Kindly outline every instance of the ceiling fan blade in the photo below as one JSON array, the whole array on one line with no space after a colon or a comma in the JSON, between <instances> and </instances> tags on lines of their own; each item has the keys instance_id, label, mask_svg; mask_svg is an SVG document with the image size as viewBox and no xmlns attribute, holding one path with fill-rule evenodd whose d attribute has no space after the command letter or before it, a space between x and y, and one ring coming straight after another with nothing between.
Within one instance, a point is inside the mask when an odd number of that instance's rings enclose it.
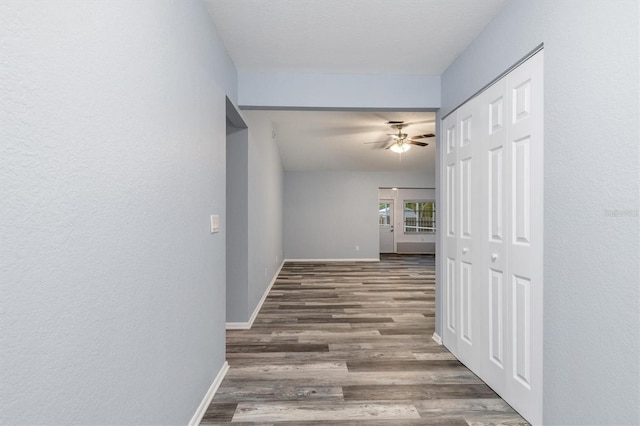
<instances>
[{"instance_id":1,"label":"ceiling fan blade","mask_svg":"<svg viewBox=\"0 0 640 426\"><path fill-rule=\"evenodd\" d=\"M435 123L435 120L431 119L426 119L428 120L423 120L413 121L405 123L405 126L408 126L418 124L426 124Z\"/></svg>"},{"instance_id":2,"label":"ceiling fan blade","mask_svg":"<svg viewBox=\"0 0 640 426\"><path fill-rule=\"evenodd\" d=\"M390 141L372 141L368 142L364 142L363 144L378 144L387 143Z\"/></svg>"},{"instance_id":3,"label":"ceiling fan blade","mask_svg":"<svg viewBox=\"0 0 640 426\"><path fill-rule=\"evenodd\" d=\"M404 143L420 146L427 146L428 144L428 143L416 141L410 140L408 140Z\"/></svg>"},{"instance_id":4,"label":"ceiling fan blade","mask_svg":"<svg viewBox=\"0 0 640 426\"><path fill-rule=\"evenodd\" d=\"M404 121L389 121L385 124L390 125L397 125L404 124Z\"/></svg>"},{"instance_id":5,"label":"ceiling fan blade","mask_svg":"<svg viewBox=\"0 0 640 426\"><path fill-rule=\"evenodd\" d=\"M431 133L427 134L419 135L411 137L411 139L417 139L428 138L435 137L435 134Z\"/></svg>"}]
</instances>

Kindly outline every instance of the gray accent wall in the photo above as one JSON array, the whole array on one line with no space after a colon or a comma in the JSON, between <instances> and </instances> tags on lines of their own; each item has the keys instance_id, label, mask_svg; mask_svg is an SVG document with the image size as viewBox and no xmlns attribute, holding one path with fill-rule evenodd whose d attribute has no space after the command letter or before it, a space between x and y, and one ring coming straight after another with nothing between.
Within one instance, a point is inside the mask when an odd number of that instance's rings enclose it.
<instances>
[{"instance_id":1,"label":"gray accent wall","mask_svg":"<svg viewBox=\"0 0 640 426\"><path fill-rule=\"evenodd\" d=\"M542 42L545 50L544 275L544 423L551 425L605 425L640 424L640 250L639 125L639 6L637 1L529 0L512 0L442 75L442 117Z\"/></svg>"},{"instance_id":2,"label":"gray accent wall","mask_svg":"<svg viewBox=\"0 0 640 426\"><path fill-rule=\"evenodd\" d=\"M236 98L236 71L225 51L203 3L199 1L159 1L44 2L3 0L0 5L0 226L1 346L0 424L187 424L225 361L225 95ZM220 214L221 233L209 233L209 214Z\"/></svg>"},{"instance_id":3,"label":"gray accent wall","mask_svg":"<svg viewBox=\"0 0 640 426\"><path fill-rule=\"evenodd\" d=\"M433 187L435 179L434 173L420 172L304 172L286 171L284 181L284 238L285 258L291 259L379 259L378 187Z\"/></svg>"}]
</instances>

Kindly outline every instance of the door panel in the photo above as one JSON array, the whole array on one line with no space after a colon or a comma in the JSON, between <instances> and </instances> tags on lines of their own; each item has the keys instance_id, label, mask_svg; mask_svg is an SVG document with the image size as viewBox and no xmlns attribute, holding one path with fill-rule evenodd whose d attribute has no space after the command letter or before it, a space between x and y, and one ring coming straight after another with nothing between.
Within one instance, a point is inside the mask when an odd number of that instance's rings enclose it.
<instances>
[{"instance_id":1,"label":"door panel","mask_svg":"<svg viewBox=\"0 0 640 426\"><path fill-rule=\"evenodd\" d=\"M526 80L520 83L512 89L513 93L512 103L513 119L513 124L519 121L530 117L531 113L531 79L527 78ZM513 73L510 77L511 80L518 79Z\"/></svg>"},{"instance_id":2,"label":"door panel","mask_svg":"<svg viewBox=\"0 0 640 426\"><path fill-rule=\"evenodd\" d=\"M460 161L460 202L461 224L460 231L463 238L469 239L472 237L471 232L471 223L473 215L472 208L472 195L473 191L472 186L472 158L467 158Z\"/></svg>"},{"instance_id":3,"label":"door panel","mask_svg":"<svg viewBox=\"0 0 640 426\"><path fill-rule=\"evenodd\" d=\"M473 283L472 265L465 262L460 262L461 267L460 270L461 305L461 330L460 337L467 344L472 345L472 324L474 320L473 316L472 281Z\"/></svg>"},{"instance_id":4,"label":"door panel","mask_svg":"<svg viewBox=\"0 0 640 426\"><path fill-rule=\"evenodd\" d=\"M476 276L480 259L479 241L480 218L478 210L480 202L479 195L481 170L480 153L480 124L476 100L472 100L467 104L462 106L458 112L458 136L459 140L457 152L458 180L456 187L458 204L458 225L459 233L457 237L458 250L456 259L458 274L457 278L459 319L460 329L458 335L456 356L471 369L478 368L482 362L482 351L476 338L476 328L479 324L478 320L482 309L479 297L480 293L477 286L479 281Z\"/></svg>"},{"instance_id":5,"label":"door panel","mask_svg":"<svg viewBox=\"0 0 640 426\"><path fill-rule=\"evenodd\" d=\"M462 119L460 121L460 147L463 148L471 144L472 132L473 115L467 115ZM463 111L466 112L468 111Z\"/></svg>"},{"instance_id":6,"label":"door panel","mask_svg":"<svg viewBox=\"0 0 640 426\"><path fill-rule=\"evenodd\" d=\"M503 299L504 289L502 272L491 269L489 280L489 310L488 314L489 322L489 347L490 351L489 355L490 359L500 371L501 376L504 369L504 310Z\"/></svg>"},{"instance_id":7,"label":"door panel","mask_svg":"<svg viewBox=\"0 0 640 426\"><path fill-rule=\"evenodd\" d=\"M542 304L543 290L542 286L543 187L543 57L540 52L511 72L507 78L508 108L511 112L508 133L508 138L511 149L512 174L509 178L511 185L511 210L509 214L512 234L508 240L510 291L512 327L512 344L510 345L512 364L507 383L508 402L526 418L533 423L542 423Z\"/></svg>"},{"instance_id":8,"label":"door panel","mask_svg":"<svg viewBox=\"0 0 640 426\"><path fill-rule=\"evenodd\" d=\"M489 150L489 183L488 188L489 226L490 230L489 237L490 240L499 243L503 241L503 186L503 147L499 146Z\"/></svg>"},{"instance_id":9,"label":"door panel","mask_svg":"<svg viewBox=\"0 0 640 426\"><path fill-rule=\"evenodd\" d=\"M488 337L488 346L484 354L482 365L482 377L495 391L503 395L506 389L510 351L506 349L510 327L507 321L509 301L507 285L508 277L508 254L506 248L510 229L507 225L511 198L508 188L510 172L507 139L507 128L504 115L506 108L506 82L504 79L497 82L478 97L481 107L481 118L487 125L483 127L483 157L487 159L487 172L483 187L487 192L488 199L481 211L486 228L482 234L482 267L485 279L479 284L484 300L489 301L480 321L487 324Z\"/></svg>"},{"instance_id":10,"label":"door panel","mask_svg":"<svg viewBox=\"0 0 640 426\"><path fill-rule=\"evenodd\" d=\"M501 90L494 96L488 95L490 96L484 95L485 98L488 97L492 99L489 104L489 108L488 111L489 115L488 119L489 127L489 134L491 135L500 132L503 128L504 101L503 94L503 90L504 84L498 84L493 86ZM494 89L492 92L496 92Z\"/></svg>"},{"instance_id":11,"label":"door panel","mask_svg":"<svg viewBox=\"0 0 640 426\"><path fill-rule=\"evenodd\" d=\"M442 253L444 264L445 278L443 287L444 293L443 298L445 305L445 324L442 337L443 342L452 353L457 354L458 317L459 311L458 307L459 301L457 287L458 283L457 264L457 236L458 207L457 176L457 114L452 114L442 122L443 135L442 142L446 148L443 153L445 166L444 193L445 214L441 216L443 220L442 227L445 231L444 236L444 249Z\"/></svg>"},{"instance_id":12,"label":"door panel","mask_svg":"<svg viewBox=\"0 0 640 426\"><path fill-rule=\"evenodd\" d=\"M446 203L448 211L447 214L445 228L447 232L447 236L454 239L456 236L456 196L456 167L455 162L451 164L447 165L447 174L446 197L447 201Z\"/></svg>"},{"instance_id":13,"label":"door panel","mask_svg":"<svg viewBox=\"0 0 640 426\"><path fill-rule=\"evenodd\" d=\"M512 368L513 372L513 377L521 383L526 389L531 389L531 356L530 351L531 343L530 339L531 329L530 296L531 284L530 280L522 277L513 276L513 293L512 340L513 362Z\"/></svg>"},{"instance_id":14,"label":"door panel","mask_svg":"<svg viewBox=\"0 0 640 426\"><path fill-rule=\"evenodd\" d=\"M512 159L511 161L513 169L512 176L512 202L513 212L512 217L513 233L513 243L529 245L530 241L531 225L530 221L531 207L531 184L530 167L531 163L530 146L530 137L527 136L519 140L514 141L512 145Z\"/></svg>"},{"instance_id":15,"label":"door panel","mask_svg":"<svg viewBox=\"0 0 640 426\"><path fill-rule=\"evenodd\" d=\"M447 270L446 290L447 312L447 328L455 338L457 323L456 321L457 317L457 304L458 302L456 288L456 264L455 259L447 257L447 265L446 272Z\"/></svg>"}]
</instances>

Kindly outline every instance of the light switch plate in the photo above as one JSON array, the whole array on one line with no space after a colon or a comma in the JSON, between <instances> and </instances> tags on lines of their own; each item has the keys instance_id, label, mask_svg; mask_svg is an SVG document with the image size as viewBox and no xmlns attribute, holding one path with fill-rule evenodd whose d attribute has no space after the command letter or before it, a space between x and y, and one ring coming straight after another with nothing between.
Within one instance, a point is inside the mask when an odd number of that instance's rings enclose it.
<instances>
[{"instance_id":1,"label":"light switch plate","mask_svg":"<svg viewBox=\"0 0 640 426\"><path fill-rule=\"evenodd\" d=\"M211 215L210 218L210 231L211 233L215 233L219 232L219 215Z\"/></svg>"}]
</instances>

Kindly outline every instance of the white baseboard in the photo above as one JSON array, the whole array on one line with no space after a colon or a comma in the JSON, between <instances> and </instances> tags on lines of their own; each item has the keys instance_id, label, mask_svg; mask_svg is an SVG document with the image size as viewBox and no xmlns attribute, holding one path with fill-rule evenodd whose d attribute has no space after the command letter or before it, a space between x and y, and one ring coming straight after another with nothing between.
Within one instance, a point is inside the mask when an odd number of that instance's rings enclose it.
<instances>
[{"instance_id":1,"label":"white baseboard","mask_svg":"<svg viewBox=\"0 0 640 426\"><path fill-rule=\"evenodd\" d=\"M269 285L263 294L261 298L253 312L248 322L226 322L226 330L247 330L251 328L265 300L278 277L281 270L284 264L285 260L283 260L274 275Z\"/></svg>"},{"instance_id":2,"label":"white baseboard","mask_svg":"<svg viewBox=\"0 0 640 426\"><path fill-rule=\"evenodd\" d=\"M441 338L435 331L432 336L432 339L439 345L443 345L443 343Z\"/></svg>"},{"instance_id":3,"label":"white baseboard","mask_svg":"<svg viewBox=\"0 0 640 426\"><path fill-rule=\"evenodd\" d=\"M381 260L378 258L342 258L338 259L285 259L285 262L378 262Z\"/></svg>"},{"instance_id":4,"label":"white baseboard","mask_svg":"<svg viewBox=\"0 0 640 426\"><path fill-rule=\"evenodd\" d=\"M226 325L226 330L246 330L250 329L252 324L248 322L227 322Z\"/></svg>"},{"instance_id":5,"label":"white baseboard","mask_svg":"<svg viewBox=\"0 0 640 426\"><path fill-rule=\"evenodd\" d=\"M225 361L222 367L216 376L204 397L190 421L188 425L191 426L198 426L200 423L204 415L214 396L222 382L226 374L229 369L229 365L227 361Z\"/></svg>"}]
</instances>

